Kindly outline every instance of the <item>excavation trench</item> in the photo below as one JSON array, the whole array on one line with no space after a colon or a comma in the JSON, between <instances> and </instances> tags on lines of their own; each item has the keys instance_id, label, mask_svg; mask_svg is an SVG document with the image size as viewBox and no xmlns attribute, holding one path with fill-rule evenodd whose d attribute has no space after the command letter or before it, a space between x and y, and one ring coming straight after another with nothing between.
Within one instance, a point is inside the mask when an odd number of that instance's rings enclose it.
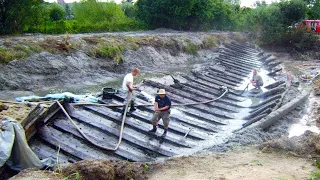
<instances>
[{"instance_id":1,"label":"excavation trench","mask_svg":"<svg viewBox=\"0 0 320 180\"><path fill-rule=\"evenodd\" d=\"M151 126L150 119L153 113L153 106L141 106L127 118L122 135L122 142L117 151L107 151L94 145L85 139L57 106L52 108L46 118L37 123L37 132L30 140L30 146L41 159L49 157L57 159L57 151L59 147L59 163L73 162L85 159L100 159L142 161L153 161L170 157L190 154L214 147L220 148L220 144L228 144L235 136L235 131L246 127L248 122L257 122L270 114L270 110L277 106L287 86L279 79L275 80L266 74L279 67L264 65L269 56L263 54L252 45L246 43L240 44L235 43L221 48L219 52L224 55L217 54L218 57L199 65L197 69L187 69L183 72L177 73L171 73L181 84L174 84L172 77L168 75L158 75L151 77L147 77L138 84L141 91L137 93L136 104L152 104L155 93L160 88L165 88L173 104L195 104L183 106L173 106L171 113L171 119L168 136L164 139L159 138L163 131L163 125L160 120L158 131L154 134L147 133ZM93 141L104 147L114 147L118 141L121 124L121 107L114 106L110 107L105 106L84 105L74 106L74 110L69 112L70 116L81 131ZM260 91L248 91L242 92L247 85L251 76L251 70L258 69L264 80L265 88ZM116 93L112 99L100 99L99 102L105 104L122 104L125 97ZM219 97L223 92L221 86L227 87L230 92L215 101L205 104L200 103Z\"/></svg>"}]
</instances>

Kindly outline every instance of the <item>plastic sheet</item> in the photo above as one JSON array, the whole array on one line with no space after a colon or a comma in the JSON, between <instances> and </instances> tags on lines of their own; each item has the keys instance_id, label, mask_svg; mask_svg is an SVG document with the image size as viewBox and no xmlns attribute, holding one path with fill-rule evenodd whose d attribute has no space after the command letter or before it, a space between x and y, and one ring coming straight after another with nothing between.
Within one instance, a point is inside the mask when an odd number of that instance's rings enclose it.
<instances>
[{"instance_id":1,"label":"plastic sheet","mask_svg":"<svg viewBox=\"0 0 320 180\"><path fill-rule=\"evenodd\" d=\"M32 151L27 142L24 129L19 122L9 117L5 117L3 121L0 124L6 130L0 130L0 168L6 163L11 169L15 170L20 171L27 168L35 168L42 169L46 167L52 167L55 163L51 158L42 160L42 161L38 158L36 154Z\"/></svg>"},{"instance_id":2,"label":"plastic sheet","mask_svg":"<svg viewBox=\"0 0 320 180\"><path fill-rule=\"evenodd\" d=\"M98 98L94 96L90 95L76 95L72 93L68 92L62 92L64 93L48 94L43 97L38 96L34 96L18 97L17 96L16 101L20 102L31 101L37 101L54 100L63 99L67 98L71 98L72 100L72 102L89 102L96 103L98 102Z\"/></svg>"}]
</instances>

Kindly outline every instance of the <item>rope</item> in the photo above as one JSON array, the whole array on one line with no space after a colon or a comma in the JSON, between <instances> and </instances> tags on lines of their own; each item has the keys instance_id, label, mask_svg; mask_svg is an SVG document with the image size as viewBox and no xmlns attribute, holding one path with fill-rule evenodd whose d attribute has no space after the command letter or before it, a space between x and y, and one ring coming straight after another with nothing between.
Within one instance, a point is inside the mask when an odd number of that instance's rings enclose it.
<instances>
[{"instance_id":1,"label":"rope","mask_svg":"<svg viewBox=\"0 0 320 180\"><path fill-rule=\"evenodd\" d=\"M210 103L217 100L221 99L225 94L229 92L229 89L226 89L224 93L218 97L214 99L209 100L200 102L189 103L177 104L172 104L172 106L184 106L197 105ZM72 103L70 104L74 106L89 105L101 106L108 107L122 107L125 105L123 104L104 104L88 103ZM135 105L136 107L147 106L152 106L155 104L139 104Z\"/></svg>"},{"instance_id":2,"label":"rope","mask_svg":"<svg viewBox=\"0 0 320 180\"><path fill-rule=\"evenodd\" d=\"M60 103L59 101L55 101L63 112L76 128L81 135L88 141L94 145L102 149L110 151L116 151L119 147L122 141L124 127L126 116L127 111L129 104L131 100L132 94L130 91L127 98L127 104L126 102L125 111L122 120L120 134L117 145L113 148L110 148L102 146L101 145L96 143L90 139L87 135L83 133L80 129L75 123L64 108Z\"/></svg>"}]
</instances>

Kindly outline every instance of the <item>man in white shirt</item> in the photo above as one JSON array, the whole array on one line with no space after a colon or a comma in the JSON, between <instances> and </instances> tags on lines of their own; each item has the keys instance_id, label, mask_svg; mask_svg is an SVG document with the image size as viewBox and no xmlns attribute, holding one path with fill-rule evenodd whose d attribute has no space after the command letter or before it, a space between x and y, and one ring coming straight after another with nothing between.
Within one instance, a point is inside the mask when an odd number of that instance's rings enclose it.
<instances>
[{"instance_id":1,"label":"man in white shirt","mask_svg":"<svg viewBox=\"0 0 320 180\"><path fill-rule=\"evenodd\" d=\"M134 106L134 101L133 90L137 89L135 88L137 87L133 85L133 77L138 75L140 72L141 71L137 68L135 68L130 72L132 73L128 73L124 78L122 84L122 92L126 94L126 100L124 102L125 105L127 102L127 100L132 101L128 103L131 103L130 108L130 112L132 112L136 110L136 108ZM122 116L123 115L125 111L125 107L124 107L122 112Z\"/></svg>"}]
</instances>

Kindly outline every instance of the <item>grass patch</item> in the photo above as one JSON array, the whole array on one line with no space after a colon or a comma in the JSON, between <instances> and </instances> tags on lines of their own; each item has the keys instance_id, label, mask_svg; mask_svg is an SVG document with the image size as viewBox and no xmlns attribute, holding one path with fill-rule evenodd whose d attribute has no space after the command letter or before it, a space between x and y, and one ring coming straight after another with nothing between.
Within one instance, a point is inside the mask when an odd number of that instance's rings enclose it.
<instances>
[{"instance_id":1,"label":"grass patch","mask_svg":"<svg viewBox=\"0 0 320 180\"><path fill-rule=\"evenodd\" d=\"M320 170L318 170L313 172L312 172L310 176L310 180L318 180L320 177Z\"/></svg>"},{"instance_id":2,"label":"grass patch","mask_svg":"<svg viewBox=\"0 0 320 180\"><path fill-rule=\"evenodd\" d=\"M208 37L203 40L202 48L207 49L214 48L212 47L217 47L218 45L218 43L216 37L213 35L212 35Z\"/></svg>"},{"instance_id":3,"label":"grass patch","mask_svg":"<svg viewBox=\"0 0 320 180\"><path fill-rule=\"evenodd\" d=\"M119 64L123 62L124 60L122 55L120 54L126 49L126 45L122 42L116 39L106 40L102 41L102 38L97 45L98 46L91 47L89 50L89 54L95 57L100 58L110 58L117 64Z\"/></svg>"},{"instance_id":4,"label":"grass patch","mask_svg":"<svg viewBox=\"0 0 320 180\"><path fill-rule=\"evenodd\" d=\"M189 40L187 39L186 41L185 39L185 43L187 44L183 45L182 50L187 53L189 54L196 55L198 54L198 50L201 48L199 46L193 43Z\"/></svg>"},{"instance_id":5,"label":"grass patch","mask_svg":"<svg viewBox=\"0 0 320 180\"><path fill-rule=\"evenodd\" d=\"M30 54L25 53L27 52L19 51L15 51L14 49L8 48L0 48L0 63L7 63L13 60L17 59L21 59L26 57Z\"/></svg>"}]
</instances>

